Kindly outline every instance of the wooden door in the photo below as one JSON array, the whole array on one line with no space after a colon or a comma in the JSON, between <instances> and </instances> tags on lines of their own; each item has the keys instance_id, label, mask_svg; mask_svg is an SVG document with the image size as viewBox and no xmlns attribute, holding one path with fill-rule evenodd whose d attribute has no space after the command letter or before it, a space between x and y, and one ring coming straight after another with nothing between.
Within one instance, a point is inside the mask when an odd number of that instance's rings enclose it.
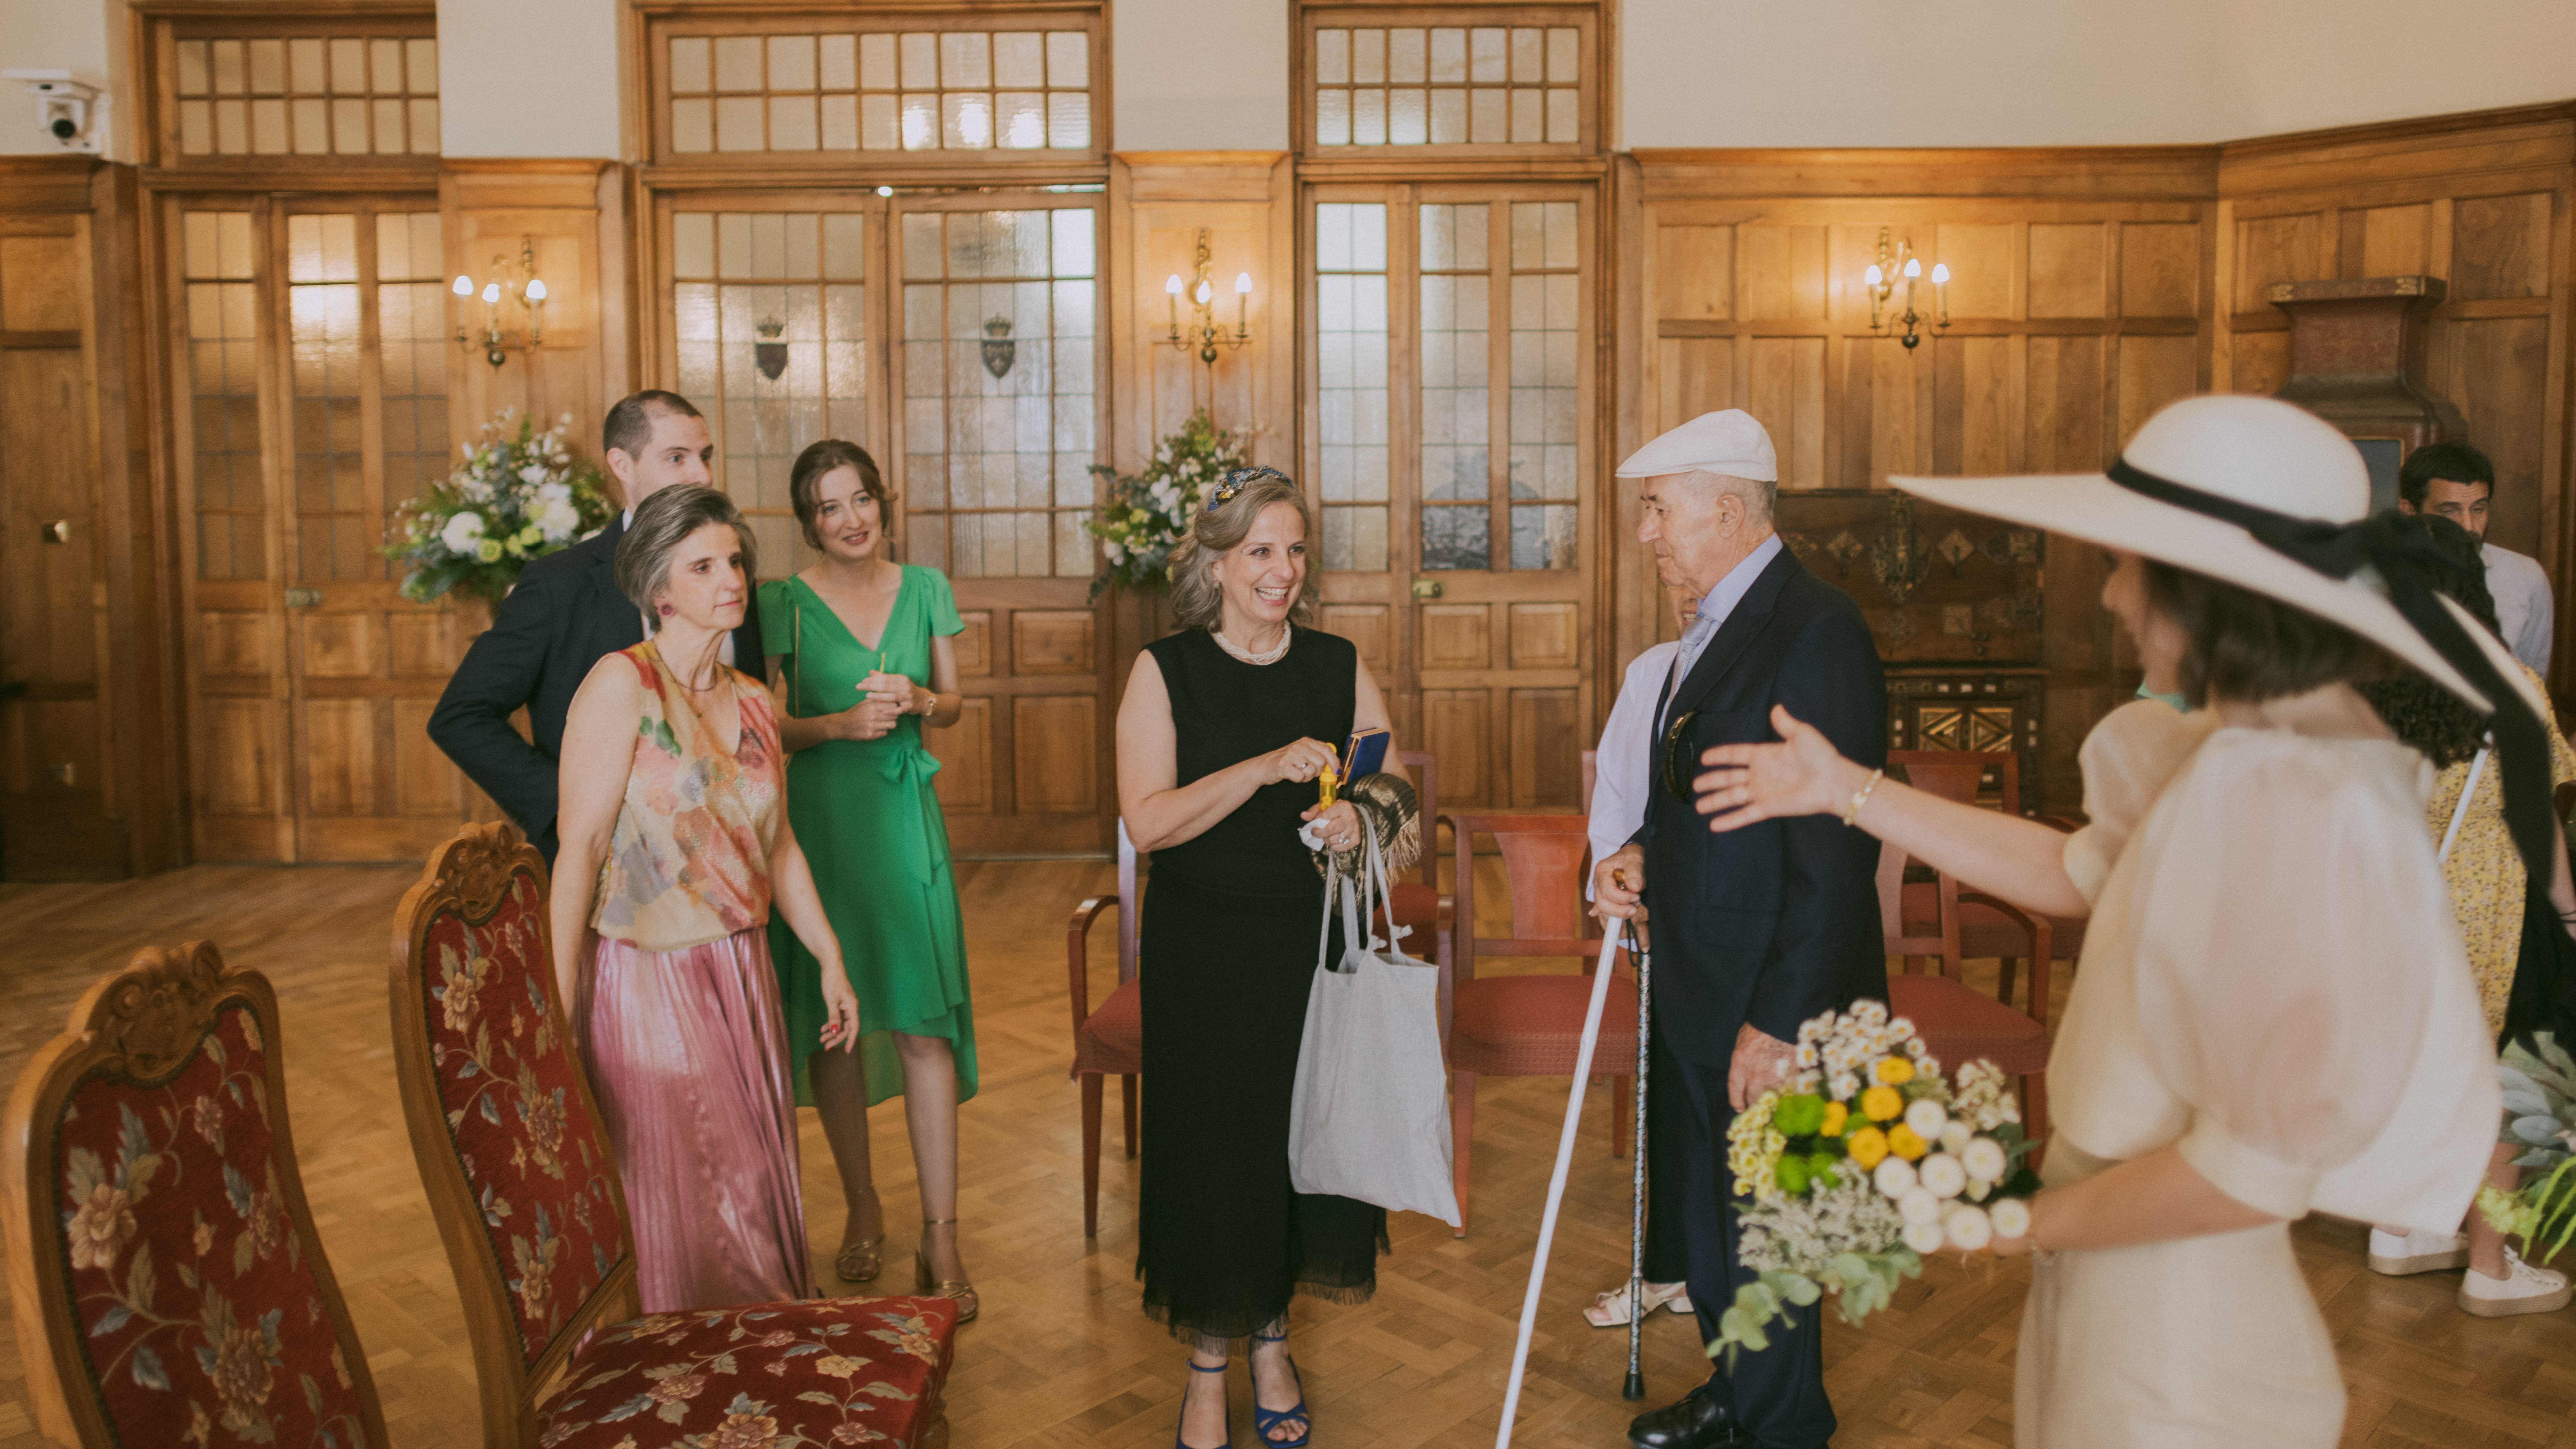
<instances>
[{"instance_id":1,"label":"wooden door","mask_svg":"<svg viewBox=\"0 0 2576 1449\"><path fill-rule=\"evenodd\" d=\"M456 350L447 333L440 220L430 197L171 200L167 205L178 395L174 449L195 522L183 545L197 647L192 651L195 841L201 859L367 860L415 858L454 830L468 808L465 781L428 740L425 724L461 648L453 608L402 600L395 567L378 554L390 510L449 467L448 381Z\"/></svg>"},{"instance_id":2,"label":"wooden door","mask_svg":"<svg viewBox=\"0 0 2576 1449\"><path fill-rule=\"evenodd\" d=\"M1387 690L1401 739L1440 757L1443 808L1575 808L1593 708L1588 681L1599 463L1595 435L1595 196L1589 185L1314 186L1309 189L1308 487L1321 505L1327 627L1353 638Z\"/></svg>"},{"instance_id":3,"label":"wooden door","mask_svg":"<svg viewBox=\"0 0 2576 1449\"><path fill-rule=\"evenodd\" d=\"M966 627L956 646L967 703L957 726L927 733L954 849L976 855L1102 851L1113 810L1105 613L1089 599L1097 553L1082 526L1095 502L1106 407L1098 259L1105 233L1095 199L1067 194L908 196L890 203L860 189L662 194L655 204L664 378L708 414L722 466L722 479L759 533L765 575L782 578L813 559L793 519L787 479L796 452L825 435L857 441L876 458L896 498L896 556L949 574Z\"/></svg>"},{"instance_id":4,"label":"wooden door","mask_svg":"<svg viewBox=\"0 0 2576 1449\"><path fill-rule=\"evenodd\" d=\"M89 222L84 216L0 216L0 843L8 879L115 876L130 870L124 833L109 819L99 665L106 636L103 598L93 607L93 583L104 588L87 333Z\"/></svg>"}]
</instances>

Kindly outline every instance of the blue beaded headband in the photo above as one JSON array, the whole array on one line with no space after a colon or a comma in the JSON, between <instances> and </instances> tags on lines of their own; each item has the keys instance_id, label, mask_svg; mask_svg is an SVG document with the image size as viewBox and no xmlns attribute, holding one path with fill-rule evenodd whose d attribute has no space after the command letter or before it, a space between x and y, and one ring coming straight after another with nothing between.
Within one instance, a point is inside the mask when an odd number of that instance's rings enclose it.
<instances>
[{"instance_id":1,"label":"blue beaded headband","mask_svg":"<svg viewBox=\"0 0 2576 1449\"><path fill-rule=\"evenodd\" d=\"M1265 466L1254 466L1226 472L1202 511L1212 512L1238 495L1246 484L1264 478L1273 478L1285 482L1293 481L1275 469Z\"/></svg>"}]
</instances>

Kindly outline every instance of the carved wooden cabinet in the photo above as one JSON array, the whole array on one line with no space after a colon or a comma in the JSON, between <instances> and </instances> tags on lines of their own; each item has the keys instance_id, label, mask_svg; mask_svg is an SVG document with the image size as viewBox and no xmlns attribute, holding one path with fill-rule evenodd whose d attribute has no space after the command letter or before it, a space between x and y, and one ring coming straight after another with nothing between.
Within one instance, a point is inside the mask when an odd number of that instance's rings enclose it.
<instances>
[{"instance_id":1,"label":"carved wooden cabinet","mask_svg":"<svg viewBox=\"0 0 2576 1449\"><path fill-rule=\"evenodd\" d=\"M2036 813L2039 808L2039 751L2048 671L2034 667L1892 667L1887 671L1888 743L1890 750L1943 750L2011 753L2018 761L2019 803L2024 813ZM1991 769L1979 789L1980 804L2001 804L2001 781Z\"/></svg>"}]
</instances>

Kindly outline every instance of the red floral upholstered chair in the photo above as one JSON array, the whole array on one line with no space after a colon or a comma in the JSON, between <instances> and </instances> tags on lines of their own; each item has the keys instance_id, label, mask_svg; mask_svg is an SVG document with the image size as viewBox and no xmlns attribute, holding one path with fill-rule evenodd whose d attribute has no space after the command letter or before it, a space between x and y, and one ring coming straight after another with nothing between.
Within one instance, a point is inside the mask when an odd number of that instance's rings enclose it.
<instances>
[{"instance_id":1,"label":"red floral upholstered chair","mask_svg":"<svg viewBox=\"0 0 2576 1449\"><path fill-rule=\"evenodd\" d=\"M0 1166L12 1301L27 1389L46 1443L91 1446L272 1445L332 1449L382 1449L389 1442L367 1366L307 1208L289 1129L275 994L259 973L228 969L211 943L145 952L86 993L72 1011L68 1031L34 1055L10 1099L4 1127L12 1150Z\"/></svg>"},{"instance_id":2,"label":"red floral upholstered chair","mask_svg":"<svg viewBox=\"0 0 2576 1449\"><path fill-rule=\"evenodd\" d=\"M397 911L390 991L397 1067L412 1144L464 1303L482 1390L486 1445L562 1449L923 1443L940 1418L940 1391L950 1364L957 1305L941 1298L846 1299L745 1305L640 1318L627 1215L612 1150L554 995L544 861L508 824L471 826L437 850Z\"/></svg>"}]
</instances>

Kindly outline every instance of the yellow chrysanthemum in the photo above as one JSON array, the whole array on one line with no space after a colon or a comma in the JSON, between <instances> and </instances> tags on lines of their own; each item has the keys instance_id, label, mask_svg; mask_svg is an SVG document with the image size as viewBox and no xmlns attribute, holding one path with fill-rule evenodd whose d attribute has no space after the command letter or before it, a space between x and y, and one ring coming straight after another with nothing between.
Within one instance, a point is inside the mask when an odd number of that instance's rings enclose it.
<instances>
[{"instance_id":1,"label":"yellow chrysanthemum","mask_svg":"<svg viewBox=\"0 0 2576 1449\"><path fill-rule=\"evenodd\" d=\"M1863 1115L1875 1122L1891 1121L1903 1115L1905 1105L1901 1094L1892 1086L1872 1086L1863 1092L1860 1099Z\"/></svg>"},{"instance_id":2,"label":"yellow chrysanthemum","mask_svg":"<svg viewBox=\"0 0 2576 1449\"><path fill-rule=\"evenodd\" d=\"M1827 1104L1818 1134L1825 1137L1839 1137L1847 1124L1849 1114L1848 1109L1842 1102L1832 1102Z\"/></svg>"},{"instance_id":3,"label":"yellow chrysanthemum","mask_svg":"<svg viewBox=\"0 0 2576 1449\"><path fill-rule=\"evenodd\" d=\"M1928 1144L1910 1127L1900 1123L1887 1132L1888 1150L1908 1161L1914 1161L1923 1157L1929 1150Z\"/></svg>"},{"instance_id":4,"label":"yellow chrysanthemum","mask_svg":"<svg viewBox=\"0 0 2576 1449\"><path fill-rule=\"evenodd\" d=\"M1875 1127L1864 1127L1852 1134L1846 1145L1846 1151L1851 1160L1864 1170L1873 1170L1889 1151L1888 1136Z\"/></svg>"},{"instance_id":5,"label":"yellow chrysanthemum","mask_svg":"<svg viewBox=\"0 0 2576 1449\"><path fill-rule=\"evenodd\" d=\"M1875 1070L1876 1079L1879 1083L1893 1087L1902 1086L1914 1079L1915 1071L1911 1062L1901 1057L1888 1057L1877 1063Z\"/></svg>"}]
</instances>

